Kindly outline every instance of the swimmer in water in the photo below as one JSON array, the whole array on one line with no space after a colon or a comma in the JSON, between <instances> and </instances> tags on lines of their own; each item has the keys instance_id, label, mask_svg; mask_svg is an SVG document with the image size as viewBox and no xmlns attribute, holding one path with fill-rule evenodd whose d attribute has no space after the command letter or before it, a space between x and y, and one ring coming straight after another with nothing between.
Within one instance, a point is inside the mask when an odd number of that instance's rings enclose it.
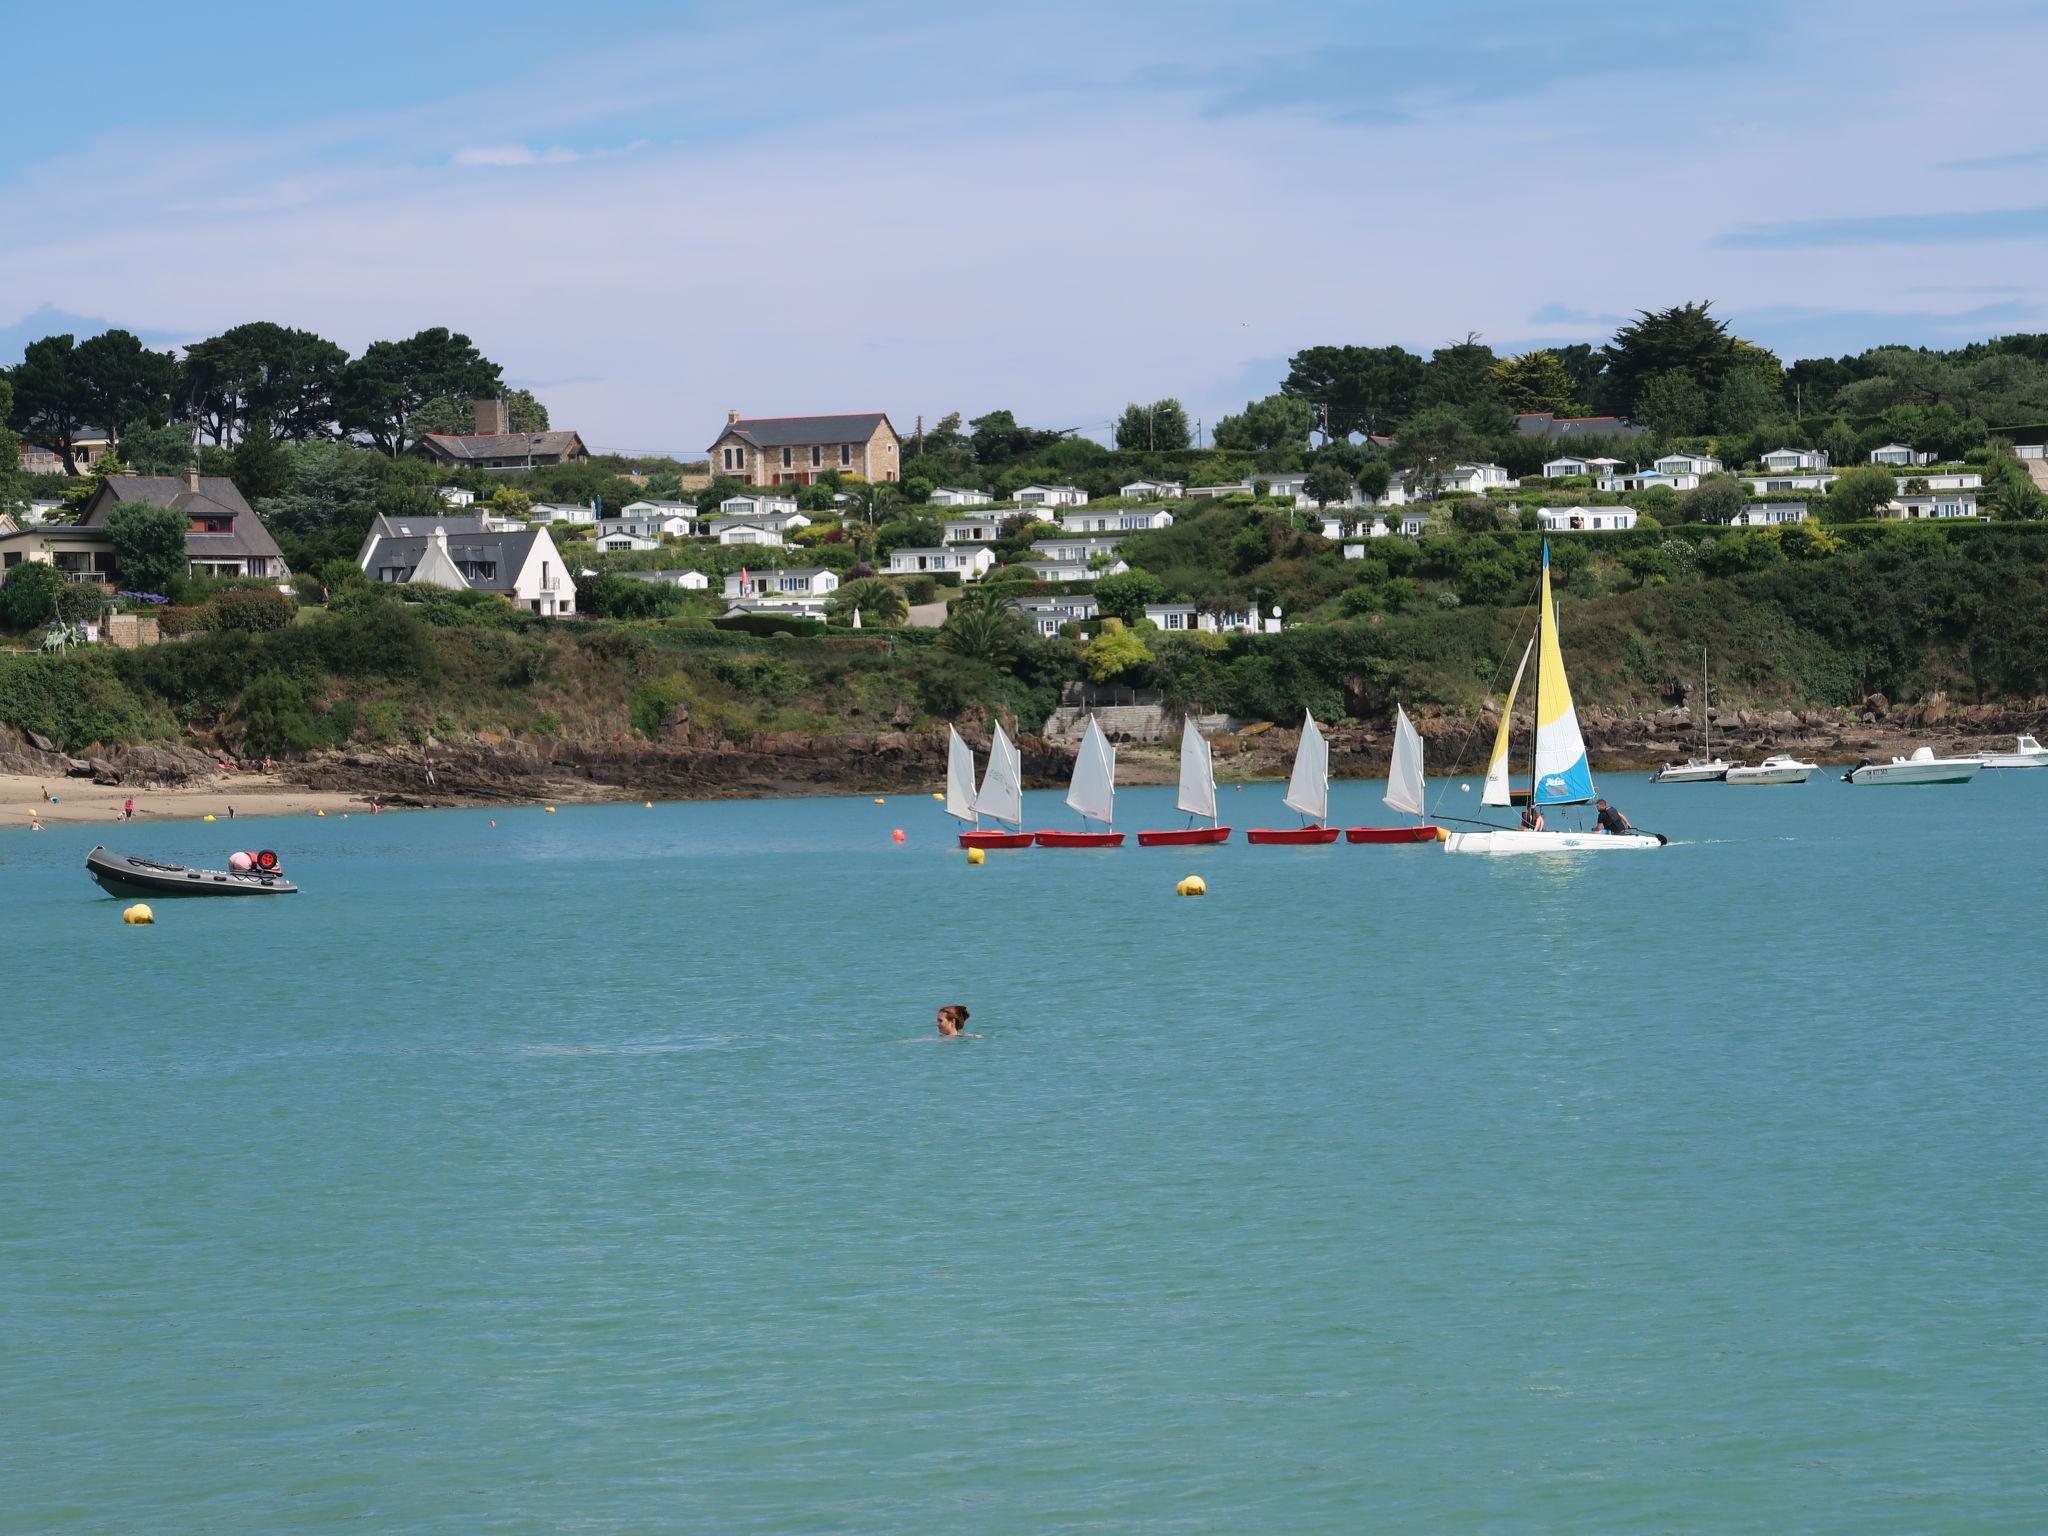
<instances>
[{"instance_id":1,"label":"swimmer in water","mask_svg":"<svg viewBox=\"0 0 2048 1536\"><path fill-rule=\"evenodd\" d=\"M969 1010L963 1005L954 1004L940 1007L937 1012L936 1023L940 1036L949 1038L961 1036L962 1028L969 1017Z\"/></svg>"}]
</instances>

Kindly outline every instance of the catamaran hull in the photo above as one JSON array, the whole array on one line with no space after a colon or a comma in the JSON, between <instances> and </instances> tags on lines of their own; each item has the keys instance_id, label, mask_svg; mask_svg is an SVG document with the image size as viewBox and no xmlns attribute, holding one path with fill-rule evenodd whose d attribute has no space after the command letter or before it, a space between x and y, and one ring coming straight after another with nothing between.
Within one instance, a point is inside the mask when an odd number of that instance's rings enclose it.
<instances>
[{"instance_id":1,"label":"catamaran hull","mask_svg":"<svg viewBox=\"0 0 2048 1536\"><path fill-rule=\"evenodd\" d=\"M1974 760L1938 762L1903 762L1859 767L1844 775L1844 781L1853 784L1950 784L1967 783L1975 777L1981 765Z\"/></svg>"},{"instance_id":2,"label":"catamaran hull","mask_svg":"<svg viewBox=\"0 0 2048 1536\"><path fill-rule=\"evenodd\" d=\"M1355 844L1379 845L1416 844L1436 841L1439 829L1431 824L1412 827L1390 828L1356 827L1346 829L1345 836L1348 842Z\"/></svg>"},{"instance_id":3,"label":"catamaran hull","mask_svg":"<svg viewBox=\"0 0 2048 1536\"><path fill-rule=\"evenodd\" d=\"M1110 832L1099 833L1079 832L1041 831L1035 834L1036 846L1048 848L1119 848L1125 840L1125 834Z\"/></svg>"},{"instance_id":4,"label":"catamaran hull","mask_svg":"<svg viewBox=\"0 0 2048 1536\"><path fill-rule=\"evenodd\" d=\"M1556 854L1653 849L1664 846L1667 840L1659 834L1645 833L1614 834L1497 829L1499 830L1449 833L1444 842L1445 852L1473 854Z\"/></svg>"},{"instance_id":5,"label":"catamaran hull","mask_svg":"<svg viewBox=\"0 0 2048 1536\"><path fill-rule=\"evenodd\" d=\"M1247 842L1253 844L1292 846L1323 845L1335 842L1340 835L1340 828L1308 827L1295 829L1252 829L1247 832Z\"/></svg>"},{"instance_id":6,"label":"catamaran hull","mask_svg":"<svg viewBox=\"0 0 2048 1536\"><path fill-rule=\"evenodd\" d=\"M1034 842L1034 834L1027 832L1008 833L1002 832L961 832L959 836L959 847L971 849L1017 849L1031 847Z\"/></svg>"},{"instance_id":7,"label":"catamaran hull","mask_svg":"<svg viewBox=\"0 0 2048 1536\"><path fill-rule=\"evenodd\" d=\"M1202 846L1226 843L1231 835L1231 827L1214 827L1164 831L1141 831L1137 836L1139 845L1149 847L1164 846L1171 847Z\"/></svg>"}]
</instances>

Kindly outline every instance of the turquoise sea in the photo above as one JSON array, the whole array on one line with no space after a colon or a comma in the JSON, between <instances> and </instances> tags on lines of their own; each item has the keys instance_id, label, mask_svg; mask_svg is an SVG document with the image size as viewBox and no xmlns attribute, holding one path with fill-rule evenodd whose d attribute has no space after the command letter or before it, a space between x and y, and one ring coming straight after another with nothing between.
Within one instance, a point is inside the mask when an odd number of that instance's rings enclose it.
<instances>
[{"instance_id":1,"label":"turquoise sea","mask_svg":"<svg viewBox=\"0 0 2048 1536\"><path fill-rule=\"evenodd\" d=\"M1026 851L969 868L928 796L420 814L0 833L0 913L9 940L0 1036L0 1533L167 1533L2038 1532L2048 1528L2048 771L1946 788L1848 788L1828 773L1804 788L1656 787L1609 775L1602 787L1673 848L1578 861L1454 859L1433 848ZM159 902L154 927L128 928L80 865L101 835L119 848L206 863L254 840L278 849L306 894L278 901ZM1291 824L1272 785L1222 795L1236 825ZM1120 825L1178 824L1167 789L1124 792ZM1336 786L1336 820L1386 820L1373 783ZM964 1001L980 1039L937 1044L931 1014ZM1055 795L1031 796L1034 824L1070 825Z\"/></svg>"}]
</instances>

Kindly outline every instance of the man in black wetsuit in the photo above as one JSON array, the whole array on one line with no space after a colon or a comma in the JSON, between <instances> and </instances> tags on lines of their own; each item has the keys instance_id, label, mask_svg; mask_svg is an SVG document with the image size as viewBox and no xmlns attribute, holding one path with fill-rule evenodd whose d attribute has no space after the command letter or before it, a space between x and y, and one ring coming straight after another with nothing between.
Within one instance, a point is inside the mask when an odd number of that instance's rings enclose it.
<instances>
[{"instance_id":1,"label":"man in black wetsuit","mask_svg":"<svg viewBox=\"0 0 2048 1536\"><path fill-rule=\"evenodd\" d=\"M1603 798L1595 801L1597 809L1596 826L1600 832L1615 835L1631 832L1634 830L1627 818L1618 809L1611 806Z\"/></svg>"}]
</instances>

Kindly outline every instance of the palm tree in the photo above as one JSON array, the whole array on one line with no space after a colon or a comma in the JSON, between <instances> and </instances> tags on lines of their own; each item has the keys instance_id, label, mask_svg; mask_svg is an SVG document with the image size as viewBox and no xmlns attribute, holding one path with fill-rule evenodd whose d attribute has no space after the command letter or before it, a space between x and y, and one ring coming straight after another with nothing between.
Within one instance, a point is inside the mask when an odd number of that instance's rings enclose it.
<instances>
[{"instance_id":1,"label":"palm tree","mask_svg":"<svg viewBox=\"0 0 2048 1536\"><path fill-rule=\"evenodd\" d=\"M827 611L831 619L850 625L854 612L859 611L864 626L894 627L901 624L908 615L908 605L902 592L893 584L877 576L849 581L838 588L827 601Z\"/></svg>"},{"instance_id":2,"label":"palm tree","mask_svg":"<svg viewBox=\"0 0 2048 1536\"><path fill-rule=\"evenodd\" d=\"M941 643L954 654L1001 668L1014 661L1023 640L1023 624L1013 608L984 594L974 593L964 597L954 605L942 630Z\"/></svg>"}]
</instances>

